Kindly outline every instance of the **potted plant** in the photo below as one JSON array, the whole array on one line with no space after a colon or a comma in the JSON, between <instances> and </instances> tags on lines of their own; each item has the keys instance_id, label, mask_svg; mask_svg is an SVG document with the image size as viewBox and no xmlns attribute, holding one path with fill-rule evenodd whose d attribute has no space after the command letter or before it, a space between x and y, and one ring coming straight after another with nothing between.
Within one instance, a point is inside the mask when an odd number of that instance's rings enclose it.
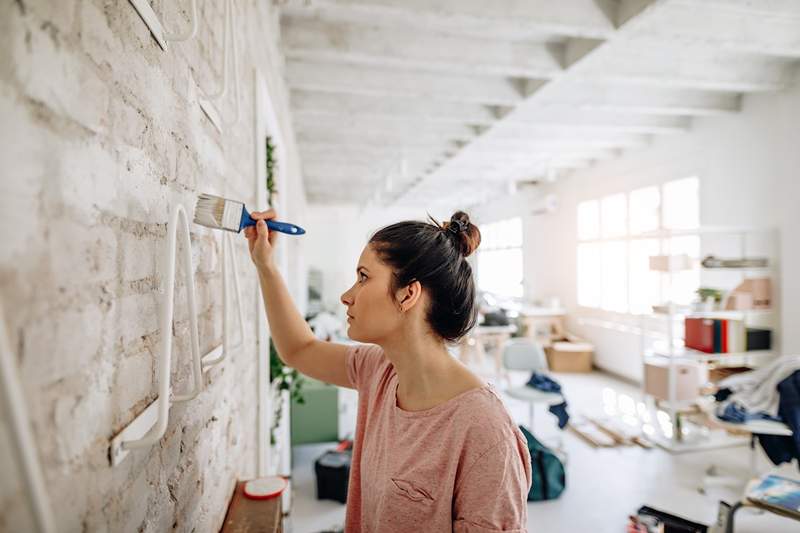
<instances>
[{"instance_id":1,"label":"potted plant","mask_svg":"<svg viewBox=\"0 0 800 533\"><path fill-rule=\"evenodd\" d=\"M719 305L723 298L723 291L719 289L704 287L699 287L696 291L701 303L700 306L704 311L713 311L715 306Z\"/></svg>"},{"instance_id":2,"label":"potted plant","mask_svg":"<svg viewBox=\"0 0 800 533\"><path fill-rule=\"evenodd\" d=\"M275 180L277 169L276 152L276 148L271 136L266 136L266 186L268 193L268 205L273 208L277 199L277 192Z\"/></svg>"}]
</instances>

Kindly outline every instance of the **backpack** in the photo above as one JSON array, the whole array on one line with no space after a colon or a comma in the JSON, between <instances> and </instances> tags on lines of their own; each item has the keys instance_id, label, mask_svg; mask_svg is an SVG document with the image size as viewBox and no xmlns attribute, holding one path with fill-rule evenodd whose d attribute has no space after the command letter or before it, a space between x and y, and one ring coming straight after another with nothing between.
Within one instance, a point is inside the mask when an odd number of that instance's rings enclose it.
<instances>
[{"instance_id":1,"label":"backpack","mask_svg":"<svg viewBox=\"0 0 800 533\"><path fill-rule=\"evenodd\" d=\"M566 482L564 465L555 453L540 442L523 426L519 427L526 439L532 462L532 484L526 500L531 501L549 500L558 498L565 489Z\"/></svg>"}]
</instances>

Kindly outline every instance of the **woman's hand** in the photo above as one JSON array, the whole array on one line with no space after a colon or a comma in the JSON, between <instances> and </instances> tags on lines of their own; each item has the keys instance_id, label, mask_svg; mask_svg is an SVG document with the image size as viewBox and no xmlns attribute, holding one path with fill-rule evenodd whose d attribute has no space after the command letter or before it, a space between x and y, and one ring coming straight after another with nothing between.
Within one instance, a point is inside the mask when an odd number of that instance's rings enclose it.
<instances>
[{"instance_id":1,"label":"woman's hand","mask_svg":"<svg viewBox=\"0 0 800 533\"><path fill-rule=\"evenodd\" d=\"M265 221L278 217L273 209L266 210L268 211L250 213L252 218L257 221L256 226L245 227L244 232L247 239L252 261L259 270L274 266L273 259L273 254L277 232L273 231L269 231Z\"/></svg>"}]
</instances>

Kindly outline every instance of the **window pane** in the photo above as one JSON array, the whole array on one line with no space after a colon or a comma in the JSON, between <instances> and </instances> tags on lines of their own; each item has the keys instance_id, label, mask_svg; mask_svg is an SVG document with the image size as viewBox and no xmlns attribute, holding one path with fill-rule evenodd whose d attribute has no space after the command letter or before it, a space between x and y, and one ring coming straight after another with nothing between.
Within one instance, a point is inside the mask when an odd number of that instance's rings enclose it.
<instances>
[{"instance_id":1,"label":"window pane","mask_svg":"<svg viewBox=\"0 0 800 533\"><path fill-rule=\"evenodd\" d=\"M509 249L484 251L478 254L478 285L480 290L511 297L519 297L523 296L522 277L522 248Z\"/></svg>"},{"instance_id":2,"label":"window pane","mask_svg":"<svg viewBox=\"0 0 800 533\"><path fill-rule=\"evenodd\" d=\"M578 245L578 266L577 270L578 276L578 305L588 307L600 307L601 271L601 244L597 243L584 243Z\"/></svg>"},{"instance_id":3,"label":"window pane","mask_svg":"<svg viewBox=\"0 0 800 533\"><path fill-rule=\"evenodd\" d=\"M519 217L483 225L479 227L481 234L481 244L479 250L489 250L503 248L518 247L522 247L522 218Z\"/></svg>"},{"instance_id":4,"label":"window pane","mask_svg":"<svg viewBox=\"0 0 800 533\"><path fill-rule=\"evenodd\" d=\"M628 308L627 303L628 298L627 289L627 244L624 240L602 243L602 293L601 300L602 308L609 311L626 312Z\"/></svg>"},{"instance_id":5,"label":"window pane","mask_svg":"<svg viewBox=\"0 0 800 533\"><path fill-rule=\"evenodd\" d=\"M659 228L659 217L660 197L659 188L654 186L636 190L630 193L630 230L631 234L640 234L645 232L654 231Z\"/></svg>"},{"instance_id":6,"label":"window pane","mask_svg":"<svg viewBox=\"0 0 800 533\"><path fill-rule=\"evenodd\" d=\"M660 295L660 282L659 273L650 270L649 265L650 256L659 254L659 241L655 239L637 239L631 241L629 245L630 255L629 298L630 313L643 314L652 312L652 306L662 303Z\"/></svg>"},{"instance_id":7,"label":"window pane","mask_svg":"<svg viewBox=\"0 0 800 533\"><path fill-rule=\"evenodd\" d=\"M669 291L668 296L675 304L688 305L694 299L695 293L700 284L700 272L698 267L691 270L675 272L672 275L672 286L667 289ZM668 240L669 253L673 255L686 254L695 259L699 257L700 249L700 237L697 235L674 237Z\"/></svg>"},{"instance_id":8,"label":"window pane","mask_svg":"<svg viewBox=\"0 0 800 533\"><path fill-rule=\"evenodd\" d=\"M584 240L595 239L599 237L599 202L595 200L579 203L577 208L578 224L578 240Z\"/></svg>"},{"instance_id":9,"label":"window pane","mask_svg":"<svg viewBox=\"0 0 800 533\"><path fill-rule=\"evenodd\" d=\"M601 205L601 220L602 236L606 238L622 237L626 235L627 229L627 199L625 194L620 193L603 198Z\"/></svg>"},{"instance_id":10,"label":"window pane","mask_svg":"<svg viewBox=\"0 0 800 533\"><path fill-rule=\"evenodd\" d=\"M687 178L666 183L663 187L663 223L665 228L674 229L694 229L699 227L699 180L695 178Z\"/></svg>"}]
</instances>

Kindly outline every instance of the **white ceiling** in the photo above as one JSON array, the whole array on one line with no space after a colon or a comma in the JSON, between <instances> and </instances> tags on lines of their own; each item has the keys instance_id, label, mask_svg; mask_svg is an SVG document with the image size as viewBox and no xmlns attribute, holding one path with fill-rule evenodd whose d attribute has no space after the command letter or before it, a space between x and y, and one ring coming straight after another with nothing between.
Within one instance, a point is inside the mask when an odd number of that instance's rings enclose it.
<instances>
[{"instance_id":1,"label":"white ceiling","mask_svg":"<svg viewBox=\"0 0 800 533\"><path fill-rule=\"evenodd\" d=\"M472 206L509 191L511 182L549 179L649 144L655 136L680 134L690 128L693 117L738 112L742 93L779 91L790 84L800 56L800 0L321 0L276 0L281 10L281 38L294 123L309 202L421 206Z\"/></svg>"}]
</instances>

